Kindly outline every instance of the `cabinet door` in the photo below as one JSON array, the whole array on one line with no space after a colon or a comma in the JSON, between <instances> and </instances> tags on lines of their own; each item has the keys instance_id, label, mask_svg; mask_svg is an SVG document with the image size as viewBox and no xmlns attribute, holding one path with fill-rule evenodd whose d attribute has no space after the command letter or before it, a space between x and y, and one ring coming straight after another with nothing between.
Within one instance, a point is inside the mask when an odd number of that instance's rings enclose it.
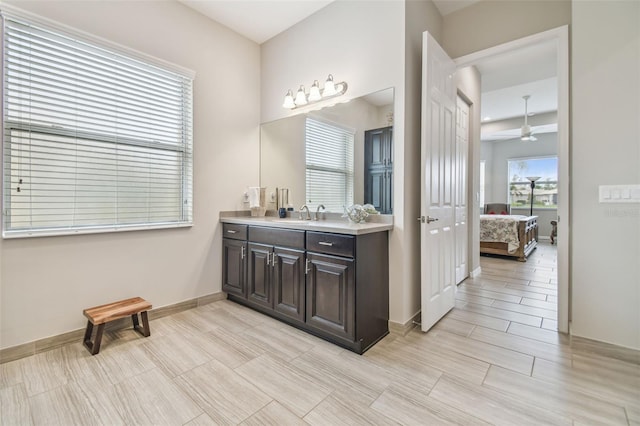
<instances>
[{"instance_id":1,"label":"cabinet door","mask_svg":"<svg viewBox=\"0 0 640 426\"><path fill-rule=\"evenodd\" d=\"M229 293L246 298L246 255L247 243L244 241L223 238L223 260L222 264L223 274L223 279L222 290Z\"/></svg>"},{"instance_id":2,"label":"cabinet door","mask_svg":"<svg viewBox=\"0 0 640 426\"><path fill-rule=\"evenodd\" d=\"M306 286L306 323L315 328L330 333L335 336L352 342L355 337L355 296L354 263L352 259L323 255L308 252L307 256L309 267Z\"/></svg>"},{"instance_id":3,"label":"cabinet door","mask_svg":"<svg viewBox=\"0 0 640 426\"><path fill-rule=\"evenodd\" d=\"M272 297L272 292L271 275L272 269L271 262L272 246L268 245L253 243L248 243L248 294L247 299L252 302L265 307L273 308Z\"/></svg>"},{"instance_id":4,"label":"cabinet door","mask_svg":"<svg viewBox=\"0 0 640 426\"><path fill-rule=\"evenodd\" d=\"M275 265L273 269L274 297L274 309L278 312L289 317L300 321L304 321L305 311L305 300L304 296L305 292L305 252L300 250L285 249L276 247L273 252L272 265Z\"/></svg>"}]
</instances>

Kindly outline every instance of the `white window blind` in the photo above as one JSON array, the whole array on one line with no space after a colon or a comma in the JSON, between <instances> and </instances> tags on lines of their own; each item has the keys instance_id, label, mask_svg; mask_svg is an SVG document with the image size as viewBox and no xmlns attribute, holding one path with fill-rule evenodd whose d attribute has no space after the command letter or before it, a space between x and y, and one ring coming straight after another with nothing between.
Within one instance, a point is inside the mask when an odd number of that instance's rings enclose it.
<instances>
[{"instance_id":1,"label":"white window blind","mask_svg":"<svg viewBox=\"0 0 640 426\"><path fill-rule=\"evenodd\" d=\"M311 208L315 208L322 203L328 211L337 212L344 212L344 207L353 204L354 192L353 186L354 164L353 154L354 148L354 131L312 118L306 118L306 203Z\"/></svg>"},{"instance_id":2,"label":"white window blind","mask_svg":"<svg viewBox=\"0 0 640 426\"><path fill-rule=\"evenodd\" d=\"M3 237L13 237L185 226L192 224L192 78L127 56L48 27L31 23L3 12L3 76L4 80L3 153L4 174L3 195Z\"/></svg>"}]
</instances>

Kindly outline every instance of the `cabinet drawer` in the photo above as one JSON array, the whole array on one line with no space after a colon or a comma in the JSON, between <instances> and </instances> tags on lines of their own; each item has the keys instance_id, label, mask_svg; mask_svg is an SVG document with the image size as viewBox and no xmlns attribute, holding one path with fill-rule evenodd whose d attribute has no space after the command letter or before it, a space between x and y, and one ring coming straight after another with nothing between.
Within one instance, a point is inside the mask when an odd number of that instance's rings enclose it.
<instances>
[{"instance_id":1,"label":"cabinet drawer","mask_svg":"<svg viewBox=\"0 0 640 426\"><path fill-rule=\"evenodd\" d=\"M327 233L307 231L306 243L308 252L309 251L347 257L355 257L355 237L353 236Z\"/></svg>"},{"instance_id":2,"label":"cabinet drawer","mask_svg":"<svg viewBox=\"0 0 640 426\"><path fill-rule=\"evenodd\" d=\"M250 242L253 242L285 247L304 249L305 239L305 231L300 230L284 229L264 227L250 226L248 232Z\"/></svg>"},{"instance_id":3,"label":"cabinet drawer","mask_svg":"<svg viewBox=\"0 0 640 426\"><path fill-rule=\"evenodd\" d=\"M225 223L223 226L223 237L232 239L241 240L247 240L247 231L248 225L233 224L229 224Z\"/></svg>"}]
</instances>

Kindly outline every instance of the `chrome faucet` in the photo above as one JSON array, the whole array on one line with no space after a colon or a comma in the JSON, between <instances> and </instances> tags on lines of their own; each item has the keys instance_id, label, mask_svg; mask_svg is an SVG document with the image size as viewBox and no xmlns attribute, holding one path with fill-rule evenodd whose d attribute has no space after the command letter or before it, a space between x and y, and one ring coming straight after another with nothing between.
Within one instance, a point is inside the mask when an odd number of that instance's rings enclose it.
<instances>
[{"instance_id":1,"label":"chrome faucet","mask_svg":"<svg viewBox=\"0 0 640 426\"><path fill-rule=\"evenodd\" d=\"M307 220L311 220L309 209L307 205L306 204L299 208L299 219L303 219L303 218L302 215L302 211L306 209L306 216L304 219Z\"/></svg>"},{"instance_id":2,"label":"chrome faucet","mask_svg":"<svg viewBox=\"0 0 640 426\"><path fill-rule=\"evenodd\" d=\"M321 204L319 205L318 206L315 215L314 220L317 221L319 220L319 215L321 207L322 208L324 213L325 207L325 206Z\"/></svg>"}]
</instances>

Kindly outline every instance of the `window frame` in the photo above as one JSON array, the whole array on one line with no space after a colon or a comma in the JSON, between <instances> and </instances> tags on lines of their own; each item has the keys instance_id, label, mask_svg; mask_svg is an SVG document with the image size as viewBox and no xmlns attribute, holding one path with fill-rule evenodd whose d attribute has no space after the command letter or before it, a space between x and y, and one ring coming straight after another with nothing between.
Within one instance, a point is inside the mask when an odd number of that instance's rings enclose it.
<instances>
[{"instance_id":1,"label":"window frame","mask_svg":"<svg viewBox=\"0 0 640 426\"><path fill-rule=\"evenodd\" d=\"M526 181L512 182L512 177L510 165L513 162L550 159L555 159L556 163L556 180L552 181L536 181L536 188L542 184L552 184L556 185L556 190L557 192L559 183L558 176L558 154L550 154L548 155L541 155L522 157L516 157L507 159L507 203L510 205L511 209L530 209L531 206L530 201L531 200L530 181ZM527 194L527 202L523 205L514 205L512 201L511 192L511 185L516 185L525 187L525 191ZM558 208L557 201L555 205L543 206L534 204L534 209L549 210L555 210Z\"/></svg>"},{"instance_id":2,"label":"window frame","mask_svg":"<svg viewBox=\"0 0 640 426\"><path fill-rule=\"evenodd\" d=\"M67 235L185 227L193 227L193 83L196 73L187 69L54 22L3 4L0 8L2 31L2 43L1 68L3 85L2 98L2 201L2 235L3 239L44 236ZM136 65L148 72L160 72L166 75L173 75L181 81L181 96L174 98L180 102L178 121L181 131L177 133L176 143L154 140L150 135L139 139L96 131L79 130L75 127L37 124L31 119L21 121L9 116L8 99L16 94L7 87L8 45L5 34L6 19L14 22L13 26L22 25L33 27L38 31L50 32L53 37L59 37L86 46L87 51L100 51L126 63ZM5 170L16 163L12 156L12 138L21 138L13 133L26 131L50 138L44 142L53 145L59 142L53 139L73 138L100 144L111 144L114 151L120 146L137 147L150 153L177 152L176 172L171 174L180 187L181 197L171 204L176 213L175 220L153 220L154 208L150 208L145 220L130 222L118 222L118 218L107 224L96 224L98 217L94 218L94 224L66 226L59 223L55 226L11 228L10 209L12 209L12 170ZM153 205L152 185L148 184L146 189L139 185L134 188L145 194L149 203ZM151 168L161 160L147 160L143 163ZM123 214L115 200L113 208L117 216ZM123 160L116 157L116 164ZM99 162L95 163L104 166L106 162Z\"/></svg>"},{"instance_id":3,"label":"window frame","mask_svg":"<svg viewBox=\"0 0 640 426\"><path fill-rule=\"evenodd\" d=\"M305 119L305 203L310 208L316 208L321 204L326 204L326 210L334 213L343 212L345 207L353 204L355 195L354 193L355 187L355 170L354 149L356 134L355 130L341 124L335 123L320 117L314 116L307 116ZM351 139L345 146L343 150L347 167L343 168L339 167L333 167L310 165L309 160L309 149L308 126L309 120L313 121L322 125L331 127L349 135ZM345 192L342 198L344 203L342 207L331 205L325 200L311 200L308 192L309 186L309 171L323 172L344 177ZM337 212L331 208L341 208Z\"/></svg>"}]
</instances>

